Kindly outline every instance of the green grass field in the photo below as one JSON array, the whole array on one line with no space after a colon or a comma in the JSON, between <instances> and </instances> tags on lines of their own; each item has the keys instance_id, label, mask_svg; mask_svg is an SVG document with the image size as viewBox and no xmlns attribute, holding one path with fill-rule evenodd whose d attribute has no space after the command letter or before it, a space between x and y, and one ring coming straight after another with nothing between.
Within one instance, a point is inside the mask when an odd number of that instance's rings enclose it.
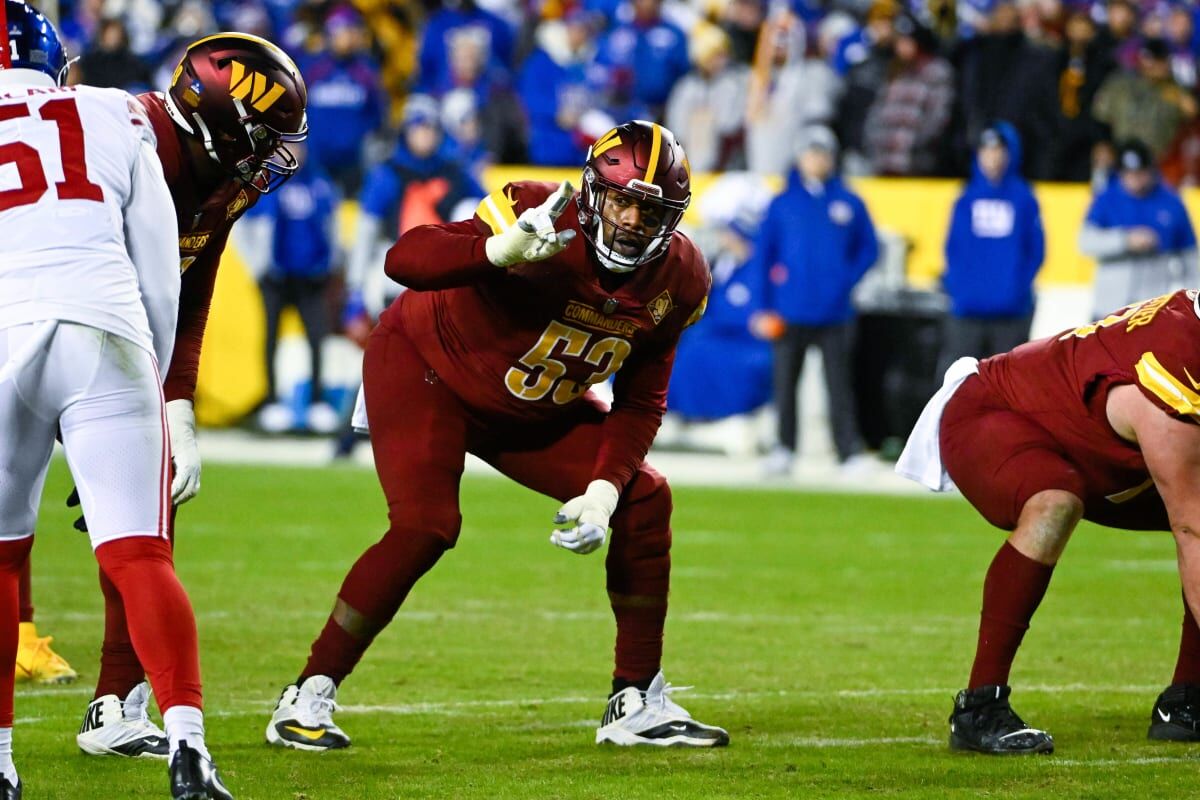
<instances>
[{"instance_id":1,"label":"green grass field","mask_svg":"<svg viewBox=\"0 0 1200 800\"><path fill-rule=\"evenodd\" d=\"M944 742L952 694L964 683L973 650L982 575L1001 539L960 500L677 488L673 580L665 666L670 681L697 687L678 699L699 718L726 726L732 747L712 752L621 750L591 744L608 686L613 630L604 589L602 554L578 558L547 543L555 503L499 479L469 478L464 485L464 531L459 544L423 582L342 689L339 721L356 743L347 751L315 755L268 748L262 734L278 691L297 674L348 566L385 528L385 509L373 473L360 469L289 469L207 465L203 493L181 513L177 564L199 615L211 745L231 789L240 800L373 800L385 798L1142 797L1194 790L1200 748L1148 742L1145 735L1151 704L1172 673L1181 612L1172 543L1167 535L1126 534L1085 526L1077 533L1016 663L1014 706L1030 722L1054 733L1059 751L1054 756L1004 760L949 753ZM165 798L165 768L158 763L87 758L73 744L95 675L103 613L91 554L60 502L70 487L61 462L52 472L34 555L38 622L83 676L76 686L19 690L15 744L28 798Z\"/></svg>"}]
</instances>

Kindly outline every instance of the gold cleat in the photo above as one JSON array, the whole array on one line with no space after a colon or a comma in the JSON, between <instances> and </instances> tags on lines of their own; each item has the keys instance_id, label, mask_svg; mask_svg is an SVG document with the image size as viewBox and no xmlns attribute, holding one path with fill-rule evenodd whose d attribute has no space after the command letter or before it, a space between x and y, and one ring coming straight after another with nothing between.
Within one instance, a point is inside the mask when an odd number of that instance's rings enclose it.
<instances>
[{"instance_id":1,"label":"gold cleat","mask_svg":"<svg viewBox=\"0 0 1200 800\"><path fill-rule=\"evenodd\" d=\"M73 682L79 676L67 661L51 649L50 644L53 640L52 636L39 637L34 623L26 622L19 625L19 638L15 669L15 682L33 682L41 684L63 684Z\"/></svg>"}]
</instances>

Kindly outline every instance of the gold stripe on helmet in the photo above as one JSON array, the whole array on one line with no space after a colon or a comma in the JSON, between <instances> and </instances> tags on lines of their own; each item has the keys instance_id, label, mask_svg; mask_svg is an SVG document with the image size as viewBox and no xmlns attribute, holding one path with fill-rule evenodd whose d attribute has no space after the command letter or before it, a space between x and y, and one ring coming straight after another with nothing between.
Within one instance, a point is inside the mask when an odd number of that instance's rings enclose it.
<instances>
[{"instance_id":1,"label":"gold stripe on helmet","mask_svg":"<svg viewBox=\"0 0 1200 800\"><path fill-rule=\"evenodd\" d=\"M644 179L646 183L653 183L660 153L662 138L662 132L660 127L657 123L652 123L652 129L653 135L648 167Z\"/></svg>"}]
</instances>

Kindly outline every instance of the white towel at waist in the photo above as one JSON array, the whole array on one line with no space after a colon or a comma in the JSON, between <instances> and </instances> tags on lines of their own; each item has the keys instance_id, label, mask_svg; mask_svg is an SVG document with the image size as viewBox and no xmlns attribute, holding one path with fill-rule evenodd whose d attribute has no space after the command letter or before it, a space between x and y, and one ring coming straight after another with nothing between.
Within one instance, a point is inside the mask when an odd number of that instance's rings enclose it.
<instances>
[{"instance_id":1,"label":"white towel at waist","mask_svg":"<svg viewBox=\"0 0 1200 800\"><path fill-rule=\"evenodd\" d=\"M940 454L940 422L946 405L962 383L970 376L978 373L978 359L965 357L954 362L945 373L943 384L926 405L911 433L895 467L897 473L935 491L944 492L956 488L943 467Z\"/></svg>"},{"instance_id":2,"label":"white towel at waist","mask_svg":"<svg viewBox=\"0 0 1200 800\"><path fill-rule=\"evenodd\" d=\"M369 426L365 403L365 396L363 387L360 385L357 395L354 410L352 415L351 424L355 431L365 434L369 433Z\"/></svg>"}]
</instances>

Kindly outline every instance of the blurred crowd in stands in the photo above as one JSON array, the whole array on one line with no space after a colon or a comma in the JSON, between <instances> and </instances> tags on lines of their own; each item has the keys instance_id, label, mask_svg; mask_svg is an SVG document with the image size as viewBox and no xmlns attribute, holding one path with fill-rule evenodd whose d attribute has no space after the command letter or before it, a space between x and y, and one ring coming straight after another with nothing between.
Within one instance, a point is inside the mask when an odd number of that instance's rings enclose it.
<instances>
[{"instance_id":1,"label":"blurred crowd in stands","mask_svg":"<svg viewBox=\"0 0 1200 800\"><path fill-rule=\"evenodd\" d=\"M793 132L806 124L823 123L837 131L848 175L967 176L976 137L995 119L1011 121L1025 145L1024 175L1030 179L1086 181L1112 163L1112 142L1134 137L1146 141L1171 184L1195 184L1200 177L1200 121L1197 117L1197 6L1168 0L642 0L463 0L442 3L379 0L62 0L64 29L82 58L76 76L90 83L137 89L165 85L183 44L208 30L233 29L264 35L295 54L309 83L313 153L344 191L354 193L367 166L386 157L407 101L430 102L455 158L472 171L489 162L576 166L590 141L620 119L647 118L665 123L685 143L696 172L743 168L766 173L784 173L791 160Z\"/></svg>"}]
</instances>

